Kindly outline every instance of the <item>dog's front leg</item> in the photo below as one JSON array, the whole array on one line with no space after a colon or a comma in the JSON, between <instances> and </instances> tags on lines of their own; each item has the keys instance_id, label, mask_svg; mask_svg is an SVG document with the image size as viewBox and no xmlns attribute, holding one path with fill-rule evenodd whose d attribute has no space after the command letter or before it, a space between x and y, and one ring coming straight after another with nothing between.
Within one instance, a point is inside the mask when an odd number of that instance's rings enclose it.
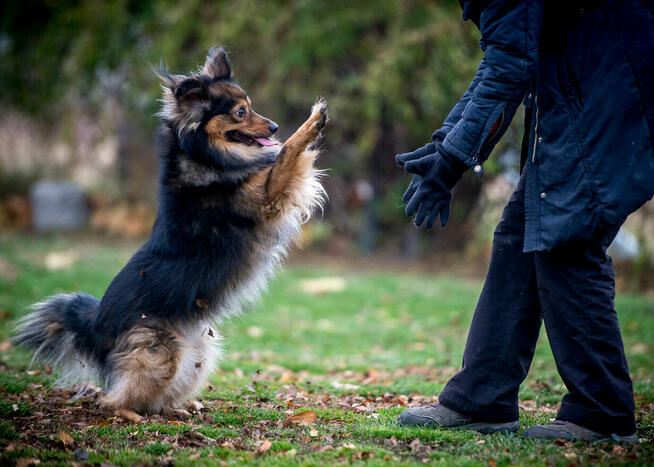
<instances>
[{"instance_id":1,"label":"dog's front leg","mask_svg":"<svg viewBox=\"0 0 654 467\"><path fill-rule=\"evenodd\" d=\"M316 139L325 125L327 118L326 102L321 99L313 107L309 118L284 144L275 163L268 174L265 186L266 206L266 216L270 218L275 216L284 209L284 205L299 189L299 184L307 177L312 176L313 170L313 163L316 153L311 151L307 151L308 146Z\"/></svg>"}]
</instances>

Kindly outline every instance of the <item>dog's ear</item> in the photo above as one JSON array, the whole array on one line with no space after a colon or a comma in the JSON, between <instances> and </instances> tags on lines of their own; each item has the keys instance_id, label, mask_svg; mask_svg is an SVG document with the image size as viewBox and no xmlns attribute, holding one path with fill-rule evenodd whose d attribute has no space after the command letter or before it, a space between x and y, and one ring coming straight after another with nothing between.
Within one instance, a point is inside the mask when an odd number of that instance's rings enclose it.
<instances>
[{"instance_id":1,"label":"dog's ear","mask_svg":"<svg viewBox=\"0 0 654 467\"><path fill-rule=\"evenodd\" d=\"M217 79L231 79L232 75L231 65L224 47L215 48L215 47L210 49L210 50L203 68L202 72L212 78Z\"/></svg>"},{"instance_id":2,"label":"dog's ear","mask_svg":"<svg viewBox=\"0 0 654 467\"><path fill-rule=\"evenodd\" d=\"M198 99L202 97L204 92L204 88L203 84L200 80L193 78L187 78L179 82L175 87L171 88L174 95L178 100L189 99Z\"/></svg>"}]
</instances>

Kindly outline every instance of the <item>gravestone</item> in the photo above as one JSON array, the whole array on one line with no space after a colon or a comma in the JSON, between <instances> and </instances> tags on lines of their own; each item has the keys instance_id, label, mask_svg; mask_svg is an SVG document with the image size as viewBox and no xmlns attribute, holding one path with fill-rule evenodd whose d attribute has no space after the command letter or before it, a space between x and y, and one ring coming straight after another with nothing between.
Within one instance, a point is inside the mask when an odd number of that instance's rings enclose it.
<instances>
[{"instance_id":1,"label":"gravestone","mask_svg":"<svg viewBox=\"0 0 654 467\"><path fill-rule=\"evenodd\" d=\"M36 182L32 187L30 193L32 208L32 224L35 230L40 231L65 230L73 230L81 228L87 224L89 216L89 212L86 194L77 184L67 181L44 181Z\"/></svg>"}]
</instances>

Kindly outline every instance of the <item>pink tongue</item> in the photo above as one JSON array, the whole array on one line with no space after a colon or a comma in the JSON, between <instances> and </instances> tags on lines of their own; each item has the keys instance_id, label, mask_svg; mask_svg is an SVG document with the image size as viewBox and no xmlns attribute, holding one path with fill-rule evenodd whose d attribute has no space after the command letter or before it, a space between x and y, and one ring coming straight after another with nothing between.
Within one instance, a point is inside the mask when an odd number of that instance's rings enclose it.
<instances>
[{"instance_id":1,"label":"pink tongue","mask_svg":"<svg viewBox=\"0 0 654 467\"><path fill-rule=\"evenodd\" d=\"M267 138L254 138L256 142L257 142L263 146L269 146L278 145L281 143L273 141Z\"/></svg>"}]
</instances>

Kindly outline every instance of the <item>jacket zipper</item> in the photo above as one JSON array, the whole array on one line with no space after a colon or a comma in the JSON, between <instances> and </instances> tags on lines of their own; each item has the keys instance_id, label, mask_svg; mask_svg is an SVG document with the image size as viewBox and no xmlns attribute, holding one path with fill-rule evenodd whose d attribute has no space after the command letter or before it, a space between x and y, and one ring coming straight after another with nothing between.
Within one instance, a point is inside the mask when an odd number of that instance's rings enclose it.
<instances>
[{"instance_id":1,"label":"jacket zipper","mask_svg":"<svg viewBox=\"0 0 654 467\"><path fill-rule=\"evenodd\" d=\"M538 117L539 116L538 111L537 101L537 97L536 95L534 99L535 111L535 116L534 137L534 142L532 154L532 163L535 163L536 149L538 142L538 126L539 122Z\"/></svg>"}]
</instances>

